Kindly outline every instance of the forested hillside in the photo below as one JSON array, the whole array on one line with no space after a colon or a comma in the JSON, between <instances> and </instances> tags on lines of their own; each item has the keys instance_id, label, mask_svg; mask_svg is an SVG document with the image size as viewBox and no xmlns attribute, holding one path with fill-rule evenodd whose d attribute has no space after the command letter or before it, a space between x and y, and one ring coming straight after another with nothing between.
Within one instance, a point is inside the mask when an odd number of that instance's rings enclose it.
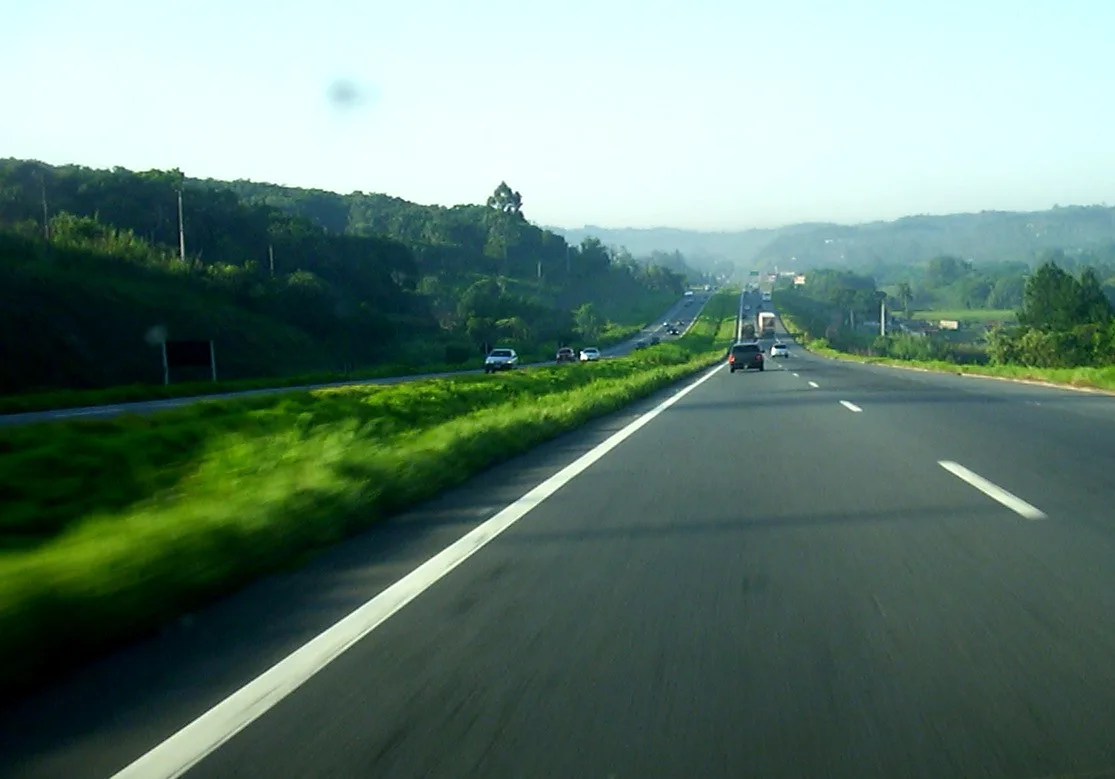
<instances>
[{"instance_id":1,"label":"forested hillside","mask_svg":"<svg viewBox=\"0 0 1115 779\"><path fill-rule=\"evenodd\" d=\"M503 183L484 205L424 206L383 195L357 193L345 195L251 183L190 179L178 171L96 170L0 159L0 392L162 381L161 359L150 342L153 331L165 330L173 338L216 339L222 379L359 368L388 362L415 366L476 360L485 344L505 341L527 353L546 353L559 342L606 337L654 317L683 289L685 280L680 273L590 240L570 247L561 236L533 225L524 216L522 196Z\"/></svg>"}]
</instances>

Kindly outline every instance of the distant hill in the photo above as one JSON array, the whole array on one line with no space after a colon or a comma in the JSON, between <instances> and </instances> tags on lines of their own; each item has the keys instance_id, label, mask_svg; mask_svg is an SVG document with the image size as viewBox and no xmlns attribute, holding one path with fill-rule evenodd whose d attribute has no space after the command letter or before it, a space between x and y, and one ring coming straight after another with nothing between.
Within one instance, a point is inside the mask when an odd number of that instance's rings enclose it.
<instances>
[{"instance_id":1,"label":"distant hill","mask_svg":"<svg viewBox=\"0 0 1115 779\"><path fill-rule=\"evenodd\" d=\"M756 229L728 232L710 232L663 228L641 229L588 226L576 229L550 228L572 241L594 235L607 245L625 246L635 253L681 250L694 266L704 269L715 263L729 262L744 268L771 269L775 267L801 269L821 267L871 268L883 264L915 264L946 254L978 262L1019 261L1031 263L1046 250L1063 250L1068 254L1105 249L1115 245L1115 208L1100 206L1070 206L1035 212L1006 212L988 211L970 214L926 215L854 225L819 223L798 224L772 229Z\"/></svg>"}]
</instances>

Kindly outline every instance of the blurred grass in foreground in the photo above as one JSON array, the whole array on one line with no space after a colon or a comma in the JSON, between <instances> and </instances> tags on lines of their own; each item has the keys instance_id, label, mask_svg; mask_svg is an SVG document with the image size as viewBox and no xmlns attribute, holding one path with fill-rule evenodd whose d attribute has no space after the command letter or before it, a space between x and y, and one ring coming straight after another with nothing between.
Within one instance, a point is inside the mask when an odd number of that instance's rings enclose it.
<instances>
[{"instance_id":1,"label":"blurred grass in foreground","mask_svg":"<svg viewBox=\"0 0 1115 779\"><path fill-rule=\"evenodd\" d=\"M687 336L622 359L525 370L496 376L462 376L388 386L358 386L205 402L149 416L30 425L0 430L0 496L6 509L0 523L0 692L14 693L223 593L461 482L481 470L722 360L735 328L736 292L715 295Z\"/></svg>"}]
</instances>

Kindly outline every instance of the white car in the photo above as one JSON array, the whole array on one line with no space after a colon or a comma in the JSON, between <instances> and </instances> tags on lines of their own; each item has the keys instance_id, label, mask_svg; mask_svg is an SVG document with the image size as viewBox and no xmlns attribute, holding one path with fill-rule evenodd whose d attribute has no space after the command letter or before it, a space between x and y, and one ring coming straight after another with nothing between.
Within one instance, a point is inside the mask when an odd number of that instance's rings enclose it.
<instances>
[{"instance_id":1,"label":"white car","mask_svg":"<svg viewBox=\"0 0 1115 779\"><path fill-rule=\"evenodd\" d=\"M594 347L588 347L580 351L580 361L584 362L589 361L596 361L600 360L601 356L599 349Z\"/></svg>"},{"instance_id":2,"label":"white car","mask_svg":"<svg viewBox=\"0 0 1115 779\"><path fill-rule=\"evenodd\" d=\"M511 370L516 367L518 360L517 354L514 349L498 348L492 350L488 355L485 361L484 367L485 373L491 373L504 370Z\"/></svg>"},{"instance_id":3,"label":"white car","mask_svg":"<svg viewBox=\"0 0 1115 779\"><path fill-rule=\"evenodd\" d=\"M770 349L770 355L772 358L779 357L788 357L789 355L788 349L786 345L782 343L774 343Z\"/></svg>"}]
</instances>

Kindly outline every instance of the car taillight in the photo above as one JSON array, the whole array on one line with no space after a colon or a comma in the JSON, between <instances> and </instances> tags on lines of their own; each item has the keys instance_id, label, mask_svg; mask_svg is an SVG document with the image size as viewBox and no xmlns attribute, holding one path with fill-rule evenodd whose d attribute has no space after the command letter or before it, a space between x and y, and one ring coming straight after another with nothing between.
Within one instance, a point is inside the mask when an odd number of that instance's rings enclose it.
<instances>
[{"instance_id":1,"label":"car taillight","mask_svg":"<svg viewBox=\"0 0 1115 779\"><path fill-rule=\"evenodd\" d=\"M734 363L734 354L730 354L728 358L728 360L730 363Z\"/></svg>"}]
</instances>

